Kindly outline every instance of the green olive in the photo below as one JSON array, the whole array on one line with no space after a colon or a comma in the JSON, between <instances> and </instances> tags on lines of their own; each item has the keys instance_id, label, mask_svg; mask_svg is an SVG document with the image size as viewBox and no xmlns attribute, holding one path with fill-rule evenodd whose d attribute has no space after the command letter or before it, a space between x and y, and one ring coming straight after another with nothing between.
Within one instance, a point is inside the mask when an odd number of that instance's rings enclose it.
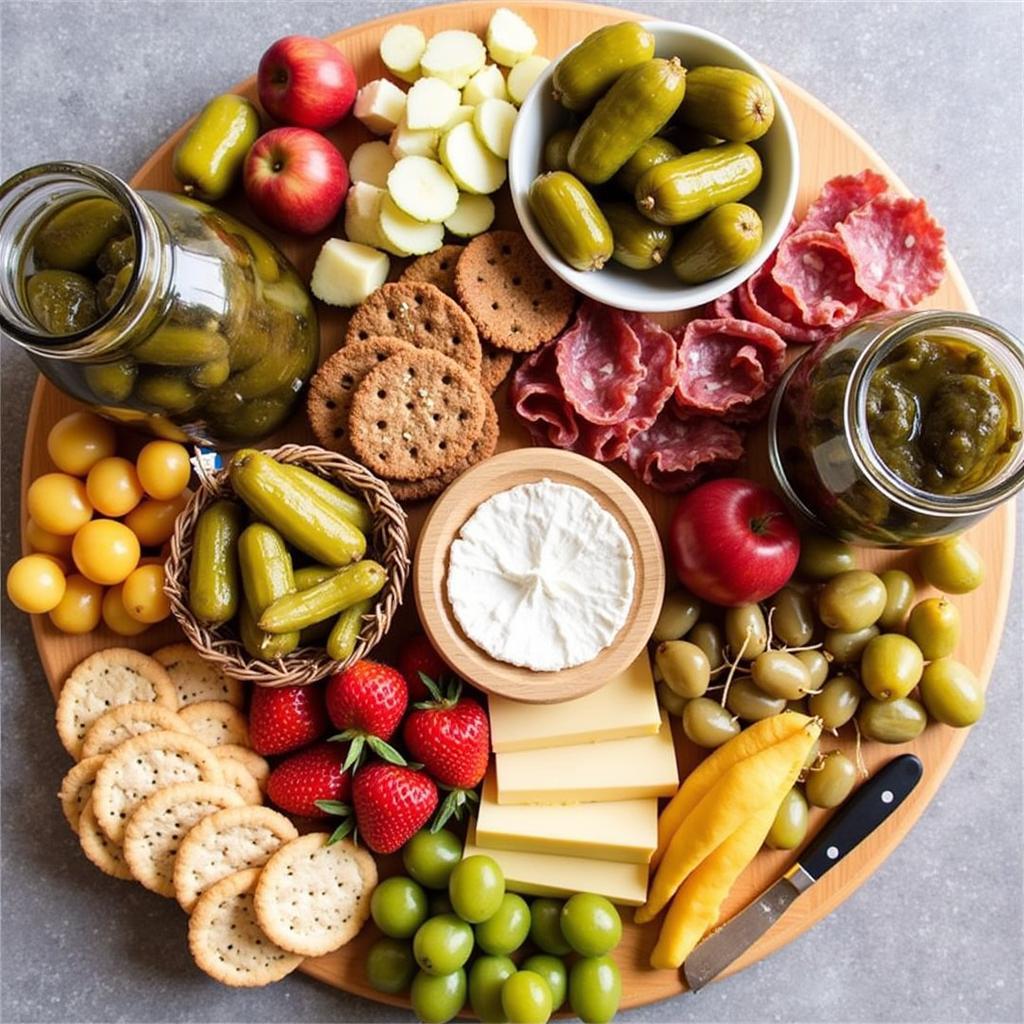
<instances>
[{"instance_id":1,"label":"green olive","mask_svg":"<svg viewBox=\"0 0 1024 1024\"><path fill-rule=\"evenodd\" d=\"M748 678L735 679L730 685L726 698L726 705L729 711L742 720L750 722L757 721L779 714L784 710L786 703L784 699L772 696L761 690Z\"/></svg>"},{"instance_id":2,"label":"green olive","mask_svg":"<svg viewBox=\"0 0 1024 1024\"><path fill-rule=\"evenodd\" d=\"M652 633L652 639L659 642L679 639L688 633L698 620L701 610L700 601L684 589L680 588L666 593L659 616Z\"/></svg>"},{"instance_id":3,"label":"green olive","mask_svg":"<svg viewBox=\"0 0 1024 1024\"><path fill-rule=\"evenodd\" d=\"M674 640L660 643L655 652L655 661L659 668L665 684L681 697L688 699L704 696L710 682L710 668L708 660L702 649L687 641Z\"/></svg>"},{"instance_id":4,"label":"green olive","mask_svg":"<svg viewBox=\"0 0 1024 1024\"><path fill-rule=\"evenodd\" d=\"M908 742L920 735L927 723L927 714L924 707L917 701L910 698L902 698L889 701L883 701L868 699L862 702L857 718L858 725L863 736L869 739L884 743L897 744Z\"/></svg>"},{"instance_id":5,"label":"green olive","mask_svg":"<svg viewBox=\"0 0 1024 1024\"><path fill-rule=\"evenodd\" d=\"M726 609L724 619L725 636L728 647L733 658L741 657L744 661L751 661L766 650L768 638L766 622L760 606L756 602Z\"/></svg>"},{"instance_id":6,"label":"green olive","mask_svg":"<svg viewBox=\"0 0 1024 1024\"><path fill-rule=\"evenodd\" d=\"M865 570L849 570L829 579L818 598L818 614L826 628L852 632L874 624L885 609L887 594L885 586L878 576Z\"/></svg>"},{"instance_id":7,"label":"green olive","mask_svg":"<svg viewBox=\"0 0 1024 1024\"><path fill-rule=\"evenodd\" d=\"M682 717L683 728L686 735L696 745L706 748L717 748L741 732L739 724L719 703L705 697L688 701Z\"/></svg>"},{"instance_id":8,"label":"green olive","mask_svg":"<svg viewBox=\"0 0 1024 1024\"><path fill-rule=\"evenodd\" d=\"M823 808L833 808L842 803L850 794L856 783L857 775L856 766L852 760L839 750L834 750L827 753L815 767L811 769L804 784L807 800L811 805Z\"/></svg>"},{"instance_id":9,"label":"green olive","mask_svg":"<svg viewBox=\"0 0 1024 1024\"><path fill-rule=\"evenodd\" d=\"M810 674L811 686L812 690L820 689L828 677L829 667L829 661L819 649L796 652L795 657L804 664Z\"/></svg>"},{"instance_id":10,"label":"green olive","mask_svg":"<svg viewBox=\"0 0 1024 1024\"><path fill-rule=\"evenodd\" d=\"M809 643L814 635L815 623L812 605L807 595L790 587L784 587L772 600L773 610L771 620L773 633L777 636L789 647L800 647Z\"/></svg>"},{"instance_id":11,"label":"green olive","mask_svg":"<svg viewBox=\"0 0 1024 1024\"><path fill-rule=\"evenodd\" d=\"M806 836L808 824L808 804L802 792L798 787L793 787L783 799L765 841L770 848L778 850L791 850L799 846Z\"/></svg>"},{"instance_id":12,"label":"green olive","mask_svg":"<svg viewBox=\"0 0 1024 1024\"><path fill-rule=\"evenodd\" d=\"M921 650L912 640L900 634L883 634L872 639L865 648L860 661L860 675L864 687L876 700L887 701L906 697L921 679L924 661Z\"/></svg>"},{"instance_id":13,"label":"green olive","mask_svg":"<svg viewBox=\"0 0 1024 1024\"><path fill-rule=\"evenodd\" d=\"M975 676L968 667L951 658L946 657L932 662L925 668L920 683L920 692L923 703L932 717L943 724L959 728L971 725L980 719L985 709L985 695Z\"/></svg>"},{"instance_id":14,"label":"green olive","mask_svg":"<svg viewBox=\"0 0 1024 1024\"><path fill-rule=\"evenodd\" d=\"M926 661L932 661L947 657L953 653L960 639L961 627L961 616L956 606L944 597L928 598L920 602L912 609L907 624L907 636L916 643Z\"/></svg>"},{"instance_id":15,"label":"green olive","mask_svg":"<svg viewBox=\"0 0 1024 1024\"><path fill-rule=\"evenodd\" d=\"M811 533L801 537L801 549L796 574L802 578L817 581L825 581L839 574L854 568L856 563L853 547L843 542L823 534Z\"/></svg>"},{"instance_id":16,"label":"green olive","mask_svg":"<svg viewBox=\"0 0 1024 1024\"><path fill-rule=\"evenodd\" d=\"M899 631L903 625L914 598L916 590L912 576L901 570L890 569L883 572L879 576L886 590L886 603L878 622L879 628L889 631Z\"/></svg>"},{"instance_id":17,"label":"green olive","mask_svg":"<svg viewBox=\"0 0 1024 1024\"><path fill-rule=\"evenodd\" d=\"M852 632L837 630L827 630L824 637L823 650L833 658L838 664L851 664L859 660L866 646L871 640L879 635L879 629L875 624Z\"/></svg>"},{"instance_id":18,"label":"green olive","mask_svg":"<svg viewBox=\"0 0 1024 1024\"><path fill-rule=\"evenodd\" d=\"M656 691L659 703L669 714L677 717L681 717L688 702L686 698L680 696L672 690L663 682L656 683Z\"/></svg>"},{"instance_id":19,"label":"green olive","mask_svg":"<svg viewBox=\"0 0 1024 1024\"><path fill-rule=\"evenodd\" d=\"M754 684L765 693L782 700L799 699L812 689L811 678L806 665L794 655L780 650L762 652L754 661L751 667L751 672Z\"/></svg>"},{"instance_id":20,"label":"green olive","mask_svg":"<svg viewBox=\"0 0 1024 1024\"><path fill-rule=\"evenodd\" d=\"M707 622L698 622L689 632L686 637L688 641L695 644L703 650L708 659L710 670L715 670L724 664L723 645L723 640L721 631L717 625Z\"/></svg>"},{"instance_id":21,"label":"green olive","mask_svg":"<svg viewBox=\"0 0 1024 1024\"><path fill-rule=\"evenodd\" d=\"M821 719L823 727L827 729L839 729L852 719L864 695L864 691L856 679L849 675L840 674L827 681L819 693L812 694L809 699L809 710L810 714Z\"/></svg>"},{"instance_id":22,"label":"green olive","mask_svg":"<svg viewBox=\"0 0 1024 1024\"><path fill-rule=\"evenodd\" d=\"M980 555L972 545L960 535L920 548L917 553L917 564L922 575L929 584L944 593L959 594L970 592L980 586L984 578L984 565Z\"/></svg>"}]
</instances>

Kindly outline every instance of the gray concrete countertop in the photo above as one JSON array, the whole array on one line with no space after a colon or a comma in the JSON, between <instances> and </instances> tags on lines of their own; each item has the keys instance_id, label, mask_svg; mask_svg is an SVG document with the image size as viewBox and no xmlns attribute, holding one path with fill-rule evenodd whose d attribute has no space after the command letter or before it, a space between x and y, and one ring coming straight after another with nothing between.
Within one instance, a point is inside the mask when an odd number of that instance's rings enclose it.
<instances>
[{"instance_id":1,"label":"gray concrete countertop","mask_svg":"<svg viewBox=\"0 0 1024 1024\"><path fill-rule=\"evenodd\" d=\"M622 1021L934 1021L1018 1022L1022 1021L1022 677L1024 606L1019 555L1011 609L989 694L990 704L936 798L903 844L865 885L833 915L768 960L697 995L622 1014ZM1022 9L1018 3L730 3L633 1L633 7L722 33L808 89L862 133L936 213L983 313L1019 331L1022 318L1021 124ZM52 708L26 621L5 599L2 654L2 1019L8 1021L407 1021L408 1015L343 994L298 974L266 990L234 991L215 984L192 966L185 942L185 918L172 903L99 875L80 855L53 796L68 762L52 728ZM327 34L357 21L414 6L390 0L335 0L329 3L66 2L2 0L0 15L0 179L29 164L62 157L92 161L127 177L162 139L213 95L254 72L259 56L272 40L288 33ZM27 358L5 344L2 355L3 465L2 525L4 568L18 553L17 474L34 371Z\"/></svg>"}]
</instances>

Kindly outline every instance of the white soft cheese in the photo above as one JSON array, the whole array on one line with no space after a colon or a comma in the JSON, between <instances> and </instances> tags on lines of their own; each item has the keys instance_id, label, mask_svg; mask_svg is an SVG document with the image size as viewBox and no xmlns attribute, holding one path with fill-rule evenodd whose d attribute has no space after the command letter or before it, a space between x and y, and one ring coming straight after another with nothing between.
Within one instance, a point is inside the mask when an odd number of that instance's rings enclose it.
<instances>
[{"instance_id":1,"label":"white soft cheese","mask_svg":"<svg viewBox=\"0 0 1024 1024\"><path fill-rule=\"evenodd\" d=\"M556 671L588 662L612 642L625 622L633 600L635 572L631 543L615 518L584 490L546 479L498 493L481 504L463 526L450 549L447 591L455 617L467 637L495 659L536 671Z\"/></svg>"}]
</instances>

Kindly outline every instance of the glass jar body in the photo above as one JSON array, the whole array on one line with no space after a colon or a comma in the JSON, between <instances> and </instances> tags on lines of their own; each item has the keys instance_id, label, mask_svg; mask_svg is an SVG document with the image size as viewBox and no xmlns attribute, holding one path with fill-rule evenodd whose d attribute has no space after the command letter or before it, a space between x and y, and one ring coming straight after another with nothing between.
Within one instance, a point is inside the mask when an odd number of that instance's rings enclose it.
<instances>
[{"instance_id":1,"label":"glass jar body","mask_svg":"<svg viewBox=\"0 0 1024 1024\"><path fill-rule=\"evenodd\" d=\"M4 282L0 296L5 334L27 349L42 372L62 390L105 415L163 436L217 446L248 444L272 432L287 419L316 364L318 352L317 320L311 299L291 264L270 242L232 216L184 196L158 192L135 192L105 172L79 165L61 165L59 172L37 167L19 189L0 191L0 208ZM113 239L127 254L121 298L99 319L74 335L47 335L33 319L26 284L41 269L32 238L53 213L97 194L112 199L124 208L123 236Z\"/></svg>"},{"instance_id":2,"label":"glass jar body","mask_svg":"<svg viewBox=\"0 0 1024 1024\"><path fill-rule=\"evenodd\" d=\"M943 336L978 349L998 371L1008 390L1007 401L1018 427L1024 405L1024 349L1019 341L997 325L971 314L928 311L887 313L865 318L810 350L791 366L776 392L769 423L769 453L774 476L788 499L804 516L835 535L857 543L895 547L922 544L967 529L1024 486L1024 448L1018 438L1012 450L978 486L955 493L933 493L896 472L891 441L884 460L871 433L891 410L871 406L873 373L912 339ZM914 411L916 429L927 427L928 409Z\"/></svg>"}]
</instances>

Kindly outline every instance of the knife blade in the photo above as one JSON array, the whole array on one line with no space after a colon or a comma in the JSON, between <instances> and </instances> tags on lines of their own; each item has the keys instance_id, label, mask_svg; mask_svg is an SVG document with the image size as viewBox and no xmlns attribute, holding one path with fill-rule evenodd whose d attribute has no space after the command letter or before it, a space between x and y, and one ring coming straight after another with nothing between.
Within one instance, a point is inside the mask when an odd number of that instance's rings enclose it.
<instances>
[{"instance_id":1,"label":"knife blade","mask_svg":"<svg viewBox=\"0 0 1024 1024\"><path fill-rule=\"evenodd\" d=\"M915 788L923 773L923 765L915 755L905 754L891 760L856 791L811 842L791 869L741 912L699 944L683 964L683 974L691 991L696 992L719 974L759 939L786 911L797 898L885 821Z\"/></svg>"}]
</instances>

